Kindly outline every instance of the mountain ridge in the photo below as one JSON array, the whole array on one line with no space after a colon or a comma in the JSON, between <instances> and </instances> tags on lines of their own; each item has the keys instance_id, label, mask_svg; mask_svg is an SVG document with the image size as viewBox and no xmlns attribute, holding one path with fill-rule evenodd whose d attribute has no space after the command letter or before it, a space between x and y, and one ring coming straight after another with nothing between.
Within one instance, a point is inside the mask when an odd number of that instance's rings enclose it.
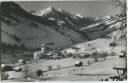
<instances>
[{"instance_id":1,"label":"mountain ridge","mask_svg":"<svg viewBox=\"0 0 128 83\"><path fill-rule=\"evenodd\" d=\"M17 45L23 44L27 47L32 47L32 48L36 47L40 47L41 43L41 41L44 41L44 43L54 42L56 44L53 46L52 47L56 48L65 47L69 46L75 43L74 41L78 40L81 41L81 40L84 41L81 38L81 34L75 31L68 28L60 27L62 28L60 28L56 26L56 22L54 21L49 20L45 18L41 18L37 16L32 15L21 8L20 6L13 2L3 2L1 3L2 15L2 42L5 42L9 44L15 44L13 43L14 41L16 45L17 43L19 44ZM16 39L22 40L19 42L18 42L17 41ZM64 44L65 43L67 44ZM34 44L36 45L33 45Z\"/></svg>"},{"instance_id":2,"label":"mountain ridge","mask_svg":"<svg viewBox=\"0 0 128 83\"><path fill-rule=\"evenodd\" d=\"M20 45L25 44L23 45L29 48L35 48L40 47L40 46L42 42L47 43L53 42L54 44L55 45L51 45L50 48L66 48L76 44L84 42L93 40L99 38L103 38L112 32L113 32L113 30L112 28L108 28L108 25L101 22L105 19L98 19L90 17L86 17L84 16L80 18L81 15L79 14L73 15L66 11L62 9L56 9L52 7L49 7L48 9L49 11L50 12L45 15L42 16L34 15L24 10L21 6L14 2L2 2L0 6L0 7L2 11L2 42L6 42L6 43L10 44L13 42L17 42L13 44L17 44ZM91 25L100 23L99 26L89 27ZM54 10L54 12L51 12L51 10ZM18 44L17 40L20 41Z\"/></svg>"}]
</instances>

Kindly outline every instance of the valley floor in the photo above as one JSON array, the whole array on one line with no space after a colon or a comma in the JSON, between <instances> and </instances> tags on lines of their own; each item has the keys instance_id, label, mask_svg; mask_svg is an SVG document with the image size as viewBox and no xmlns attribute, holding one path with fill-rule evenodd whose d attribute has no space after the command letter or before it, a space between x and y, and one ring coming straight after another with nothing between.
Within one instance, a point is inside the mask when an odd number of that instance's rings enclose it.
<instances>
[{"instance_id":1,"label":"valley floor","mask_svg":"<svg viewBox=\"0 0 128 83\"><path fill-rule=\"evenodd\" d=\"M120 66L124 67L125 62L124 61L126 60L122 59L119 59L118 56L113 56L115 57L110 57L105 60L106 61L100 60L102 61L92 63L90 66L83 66L79 68L75 67L68 68L64 68L59 70L47 72L50 74L54 73L62 76L59 77L59 76L54 79L50 79L53 80L62 80L77 81L97 81L101 79L105 79L110 77L108 76L112 76L117 74L118 73L114 70L113 69L114 66L122 67Z\"/></svg>"},{"instance_id":2,"label":"valley floor","mask_svg":"<svg viewBox=\"0 0 128 83\"><path fill-rule=\"evenodd\" d=\"M97 81L101 79L104 79L109 78L109 77L117 74L116 70L113 70L113 67L125 67L125 59L123 58L119 58L119 56L109 56L105 59L107 60L99 59L99 61L97 62L92 61L94 60L88 59L76 59L83 62L85 64L81 67L74 67L74 63L75 59L71 58L69 58L58 60L41 60L35 63L29 64L28 65L32 72L34 72L39 69L45 70L44 75L44 76L38 78L34 78L31 80L16 79L10 80L3 80L6 81L63 81L61 80L66 81ZM50 64L48 63L54 64L53 66L53 70L49 71L46 71L46 66ZM61 68L59 69L56 68L57 63L58 64L61 64ZM90 60L91 62L91 64L89 65L87 65L87 61ZM24 66L20 66L24 68L26 67Z\"/></svg>"}]
</instances>

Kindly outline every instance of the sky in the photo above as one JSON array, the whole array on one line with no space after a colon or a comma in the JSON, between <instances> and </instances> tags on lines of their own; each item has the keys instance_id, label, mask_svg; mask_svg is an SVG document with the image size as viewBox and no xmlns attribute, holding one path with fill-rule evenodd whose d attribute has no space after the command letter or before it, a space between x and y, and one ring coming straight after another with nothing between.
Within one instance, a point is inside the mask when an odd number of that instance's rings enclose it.
<instances>
[{"instance_id":1,"label":"sky","mask_svg":"<svg viewBox=\"0 0 128 83\"><path fill-rule=\"evenodd\" d=\"M110 0L101 0L103 1L99 0L100 1L96 0L89 0L91 1L86 0L84 1L17 1L18 4L27 11L36 10L42 10L51 6L56 8L57 9L63 9L71 13L71 14L75 14L79 13L85 16L90 17L95 17L112 15L118 13L120 10L120 8L111 4Z\"/></svg>"}]
</instances>

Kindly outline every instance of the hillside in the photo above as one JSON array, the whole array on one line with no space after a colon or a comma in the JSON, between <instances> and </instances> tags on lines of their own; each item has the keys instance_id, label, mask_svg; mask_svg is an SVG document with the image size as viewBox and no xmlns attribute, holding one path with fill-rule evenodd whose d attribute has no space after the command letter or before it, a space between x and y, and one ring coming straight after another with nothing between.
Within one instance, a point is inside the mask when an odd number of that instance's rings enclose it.
<instances>
[{"instance_id":1,"label":"hillside","mask_svg":"<svg viewBox=\"0 0 128 83\"><path fill-rule=\"evenodd\" d=\"M11 43L12 44L20 44L24 43L24 45L30 48L39 47L40 47L40 46L43 40L44 43L49 43L53 42L56 44L53 46L57 47L61 47L61 45L63 46L73 44L73 41L70 39L74 39L81 40L81 35L74 31L66 29L63 29L63 33L61 33L58 31L57 31L53 28L37 23L27 19L27 21L25 21L25 18L22 18L16 17L23 20L22 23L18 23L18 25L13 25L14 24L16 23L11 20L12 24L12 25L9 25L4 22L2 22L2 42L5 42L9 44ZM11 35L15 35L21 40L19 41L15 40L14 38L9 36L9 34ZM33 22L34 23L36 23L34 24L38 26L34 26ZM9 18L5 19L8 20L8 19Z\"/></svg>"},{"instance_id":2,"label":"hillside","mask_svg":"<svg viewBox=\"0 0 128 83\"><path fill-rule=\"evenodd\" d=\"M33 15L27 12L21 8L18 4L11 2L3 2L1 3L2 15L2 38L2 42L9 44L18 44L16 45L24 44L26 47L31 48L40 47L40 46L43 40L43 43L49 43L53 42L55 44L50 48L57 48L64 47L62 48L68 47L74 44L76 40L77 41L80 42L84 40L81 38L81 34L77 32L74 30L67 28L63 27L59 27L57 26L55 21L49 20L46 18L42 18L38 16Z\"/></svg>"},{"instance_id":3,"label":"hillside","mask_svg":"<svg viewBox=\"0 0 128 83\"><path fill-rule=\"evenodd\" d=\"M126 35L126 30L120 29L119 28L123 25L125 28L125 24L120 24L123 20L124 18L122 17L118 19L119 16L121 16L122 15L109 16L107 17L109 18L99 18L99 19L88 17L84 17L83 15L79 14L73 15L66 11L62 9L57 9L53 7L51 7L44 9L40 11L34 11L30 12L30 13L26 11L20 6L16 3L12 2L2 2L0 8L1 6L2 12L2 37L2 43L6 43L4 45L8 44L21 46L29 48L39 48L42 42L45 44L49 43L53 43L53 45L50 45L49 48L68 48L74 45L85 42L94 40L100 38L104 38L106 39L110 37L113 41L114 40L115 34L119 32L120 34L121 35L117 35L120 36ZM125 16L125 13L121 13L124 14ZM122 34L120 33L124 33L125 34ZM123 42L125 39L124 37ZM118 20L121 19L123 19L122 20ZM117 22L120 21L122 21L121 22Z\"/></svg>"},{"instance_id":4,"label":"hillside","mask_svg":"<svg viewBox=\"0 0 128 83\"><path fill-rule=\"evenodd\" d=\"M121 50L127 51L126 50L126 42L127 36L126 19L126 11L124 10L122 10L121 13L118 14L114 16L110 16L109 18L104 19L101 21L90 25L86 27L81 28L80 31L83 31L88 37L90 41L82 43L77 43L79 44L72 46L75 47L79 48L79 51L77 52L89 53L89 54L95 51L101 52L105 52L109 53L114 52L118 54L122 51ZM77 51L71 48L67 49L66 49L68 53L71 52L75 52Z\"/></svg>"},{"instance_id":5,"label":"hillside","mask_svg":"<svg viewBox=\"0 0 128 83\"><path fill-rule=\"evenodd\" d=\"M1 12L2 17L1 28L2 33L1 36L2 43L5 48L5 49L3 47L3 50L6 50L9 45L13 48L17 48L22 45L25 48L30 48L28 49L35 48L39 48L42 42L46 44L49 43L54 43L54 45L52 45L48 48L66 48L71 46L77 43L78 42L83 42L87 41L87 38L83 36L85 35L79 31L80 28L84 26L86 26L94 22L98 21L99 20L94 20L94 18L88 17L80 17L80 14L74 15L72 15L64 10L60 9L55 9L54 7L50 7L41 11L32 12L30 13L24 10L21 6L14 2L1 2L1 6L0 6L2 13ZM82 25L83 24L85 25Z\"/></svg>"}]
</instances>

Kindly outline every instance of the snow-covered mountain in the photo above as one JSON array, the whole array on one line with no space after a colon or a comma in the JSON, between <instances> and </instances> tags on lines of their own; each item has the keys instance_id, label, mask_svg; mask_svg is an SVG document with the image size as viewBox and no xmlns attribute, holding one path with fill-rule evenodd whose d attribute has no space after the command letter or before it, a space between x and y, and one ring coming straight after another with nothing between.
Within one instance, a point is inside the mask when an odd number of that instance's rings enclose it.
<instances>
[{"instance_id":1,"label":"snow-covered mountain","mask_svg":"<svg viewBox=\"0 0 128 83\"><path fill-rule=\"evenodd\" d=\"M84 27L92 23L94 23L99 20L94 20L94 18L88 17L84 17L83 15L79 14L73 15L70 13L62 9L57 9L53 7L48 7L48 8L38 11L30 12L34 15L39 16L43 18L47 18L48 20L52 20L56 21L59 27L64 27L75 30L79 30L80 28L84 26Z\"/></svg>"},{"instance_id":2,"label":"snow-covered mountain","mask_svg":"<svg viewBox=\"0 0 128 83\"><path fill-rule=\"evenodd\" d=\"M1 8L2 12L2 15L1 13L2 18L1 27L1 39L3 43L5 43L15 45L23 45L29 48L41 47L40 46L42 42L42 40L44 44L53 42L55 44L51 45L50 44L50 48L66 48L72 46L77 43L81 43L87 41L93 40L98 38L102 38L114 31L113 28L110 28L109 24L106 22L110 20L108 19L99 19L88 17L86 17L80 14L73 15L66 11L62 9L57 9L53 7L51 7L44 9L40 11L35 11L30 13L26 11L22 8L16 3L12 2L1 2L0 10ZM114 22L114 20L113 20L109 22L108 23L112 22ZM104 22L105 20L105 24Z\"/></svg>"},{"instance_id":3,"label":"snow-covered mountain","mask_svg":"<svg viewBox=\"0 0 128 83\"><path fill-rule=\"evenodd\" d=\"M38 11L31 13L34 15L40 16L44 16L52 12L56 12L56 9L53 7L49 7L43 10L39 11Z\"/></svg>"},{"instance_id":4,"label":"snow-covered mountain","mask_svg":"<svg viewBox=\"0 0 128 83\"><path fill-rule=\"evenodd\" d=\"M50 46L53 48L57 48L64 47L62 48L68 47L76 43L77 42L81 42L84 40L81 38L81 34L77 32L74 30L67 28L63 27L59 27L57 26L55 21L54 20L50 20L46 18L42 18L38 16L33 15L27 12L23 9L17 4L13 2L3 2L1 3L2 15L2 24L1 28L2 32L1 37L2 42L4 42L8 44L15 44L19 45L23 44L27 47L31 48L40 47L40 46L43 40L43 43L49 43L53 42L55 44ZM49 10L54 8L49 7L51 8L46 9Z\"/></svg>"},{"instance_id":5,"label":"snow-covered mountain","mask_svg":"<svg viewBox=\"0 0 128 83\"><path fill-rule=\"evenodd\" d=\"M126 25L126 16L125 18L126 14L126 11L125 13L117 14L118 15L112 16L108 16L104 17L101 21L97 22L86 27L81 28L80 31L81 31L85 32L90 39L90 40L99 38L103 38L106 37L106 36L111 34L112 37L116 37L114 36L116 35L121 36L123 34L127 35L126 34L126 27L125 29ZM122 14L125 16L123 17L121 17ZM115 32L115 35L114 34Z\"/></svg>"},{"instance_id":6,"label":"snow-covered mountain","mask_svg":"<svg viewBox=\"0 0 128 83\"><path fill-rule=\"evenodd\" d=\"M101 52L105 52L109 53L114 52L118 54L123 50L124 51L126 51L127 37L126 19L126 11L122 11L122 12L114 16L108 16L104 18L103 19L102 21L98 22L88 26L89 27L84 27L79 30L81 31L85 31L88 37L89 38L91 38L89 39L93 41L90 41L78 44L72 47L80 48L79 52L82 53L89 53L89 54L96 51ZM66 52L73 52L73 53L77 51L71 48L70 48L66 50L68 51ZM112 46L109 45L111 44Z\"/></svg>"}]
</instances>

